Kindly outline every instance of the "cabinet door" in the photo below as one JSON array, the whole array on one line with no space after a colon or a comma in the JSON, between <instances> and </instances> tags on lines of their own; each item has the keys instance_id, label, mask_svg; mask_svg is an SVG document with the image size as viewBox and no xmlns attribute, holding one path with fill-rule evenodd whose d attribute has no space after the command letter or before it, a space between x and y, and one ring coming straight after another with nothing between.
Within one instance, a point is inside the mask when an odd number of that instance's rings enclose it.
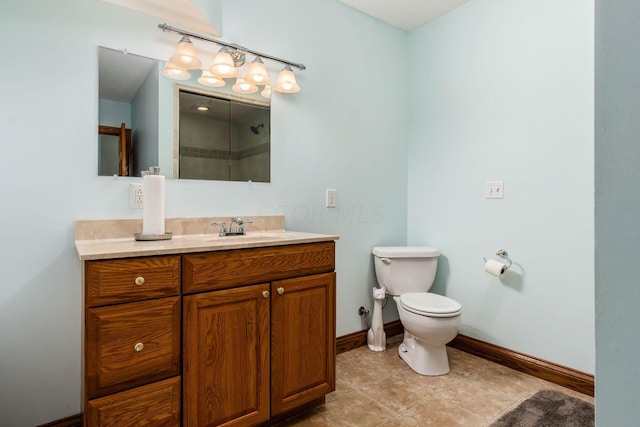
<instances>
[{"instance_id":1,"label":"cabinet door","mask_svg":"<svg viewBox=\"0 0 640 427\"><path fill-rule=\"evenodd\" d=\"M322 274L272 282L271 359L271 378L272 382L271 403L271 416L277 415L322 397L335 389L335 273Z\"/></svg>"},{"instance_id":2,"label":"cabinet door","mask_svg":"<svg viewBox=\"0 0 640 427\"><path fill-rule=\"evenodd\" d=\"M262 284L200 294L184 297L183 386L184 426L242 426L255 425L269 419L269 284Z\"/></svg>"}]
</instances>

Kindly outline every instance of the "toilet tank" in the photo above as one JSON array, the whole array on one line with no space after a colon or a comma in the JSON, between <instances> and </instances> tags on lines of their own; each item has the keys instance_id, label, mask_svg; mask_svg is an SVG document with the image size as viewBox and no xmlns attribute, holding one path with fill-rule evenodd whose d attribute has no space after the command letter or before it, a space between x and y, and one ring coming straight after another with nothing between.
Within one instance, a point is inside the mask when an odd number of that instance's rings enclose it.
<instances>
[{"instance_id":1,"label":"toilet tank","mask_svg":"<svg viewBox=\"0 0 640 427\"><path fill-rule=\"evenodd\" d=\"M385 287L387 294L394 295L415 292L426 292L431 289L436 273L439 250L429 247L374 247L372 251L374 258L375 272L379 287Z\"/></svg>"}]
</instances>

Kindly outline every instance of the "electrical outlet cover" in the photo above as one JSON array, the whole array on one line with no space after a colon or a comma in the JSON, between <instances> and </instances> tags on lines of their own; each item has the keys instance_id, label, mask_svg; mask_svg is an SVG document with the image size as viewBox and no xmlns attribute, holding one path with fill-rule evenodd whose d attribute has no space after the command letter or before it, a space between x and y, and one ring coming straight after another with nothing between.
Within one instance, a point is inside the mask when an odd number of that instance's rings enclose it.
<instances>
[{"instance_id":1,"label":"electrical outlet cover","mask_svg":"<svg viewBox=\"0 0 640 427\"><path fill-rule=\"evenodd\" d=\"M130 209L143 209L143 184L139 183L131 183L130 192Z\"/></svg>"}]
</instances>

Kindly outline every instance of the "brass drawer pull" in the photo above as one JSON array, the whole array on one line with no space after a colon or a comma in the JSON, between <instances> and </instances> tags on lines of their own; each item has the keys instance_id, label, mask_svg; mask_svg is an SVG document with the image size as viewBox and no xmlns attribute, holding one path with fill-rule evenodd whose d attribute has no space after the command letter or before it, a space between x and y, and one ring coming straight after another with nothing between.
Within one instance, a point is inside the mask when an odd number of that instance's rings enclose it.
<instances>
[{"instance_id":1,"label":"brass drawer pull","mask_svg":"<svg viewBox=\"0 0 640 427\"><path fill-rule=\"evenodd\" d=\"M135 279L135 284L137 285L141 285L145 283L145 281L144 277L140 276Z\"/></svg>"},{"instance_id":2,"label":"brass drawer pull","mask_svg":"<svg viewBox=\"0 0 640 427\"><path fill-rule=\"evenodd\" d=\"M143 350L144 346L144 344L140 342L140 343L135 344L134 348L136 352L139 352Z\"/></svg>"},{"instance_id":3,"label":"brass drawer pull","mask_svg":"<svg viewBox=\"0 0 640 427\"><path fill-rule=\"evenodd\" d=\"M269 291L266 290L262 292L262 294L264 298L268 298L270 294Z\"/></svg>"},{"instance_id":4,"label":"brass drawer pull","mask_svg":"<svg viewBox=\"0 0 640 427\"><path fill-rule=\"evenodd\" d=\"M283 287L281 287L277 288L277 290L278 294L282 295L284 292L285 291Z\"/></svg>"}]
</instances>

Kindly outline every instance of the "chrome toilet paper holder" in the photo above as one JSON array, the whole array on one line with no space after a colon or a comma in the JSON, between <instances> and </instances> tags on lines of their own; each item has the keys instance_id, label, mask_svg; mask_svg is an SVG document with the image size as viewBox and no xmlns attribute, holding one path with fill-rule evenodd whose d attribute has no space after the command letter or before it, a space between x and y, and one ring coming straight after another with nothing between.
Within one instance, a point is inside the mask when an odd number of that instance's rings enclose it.
<instances>
[{"instance_id":1,"label":"chrome toilet paper holder","mask_svg":"<svg viewBox=\"0 0 640 427\"><path fill-rule=\"evenodd\" d=\"M510 268L512 264L512 261L509 256L507 251L504 249L498 249L500 250L496 251L496 255L508 261L508 264L506 265L506 269ZM483 258L483 259L486 265L487 259L488 258L484 257Z\"/></svg>"}]
</instances>

